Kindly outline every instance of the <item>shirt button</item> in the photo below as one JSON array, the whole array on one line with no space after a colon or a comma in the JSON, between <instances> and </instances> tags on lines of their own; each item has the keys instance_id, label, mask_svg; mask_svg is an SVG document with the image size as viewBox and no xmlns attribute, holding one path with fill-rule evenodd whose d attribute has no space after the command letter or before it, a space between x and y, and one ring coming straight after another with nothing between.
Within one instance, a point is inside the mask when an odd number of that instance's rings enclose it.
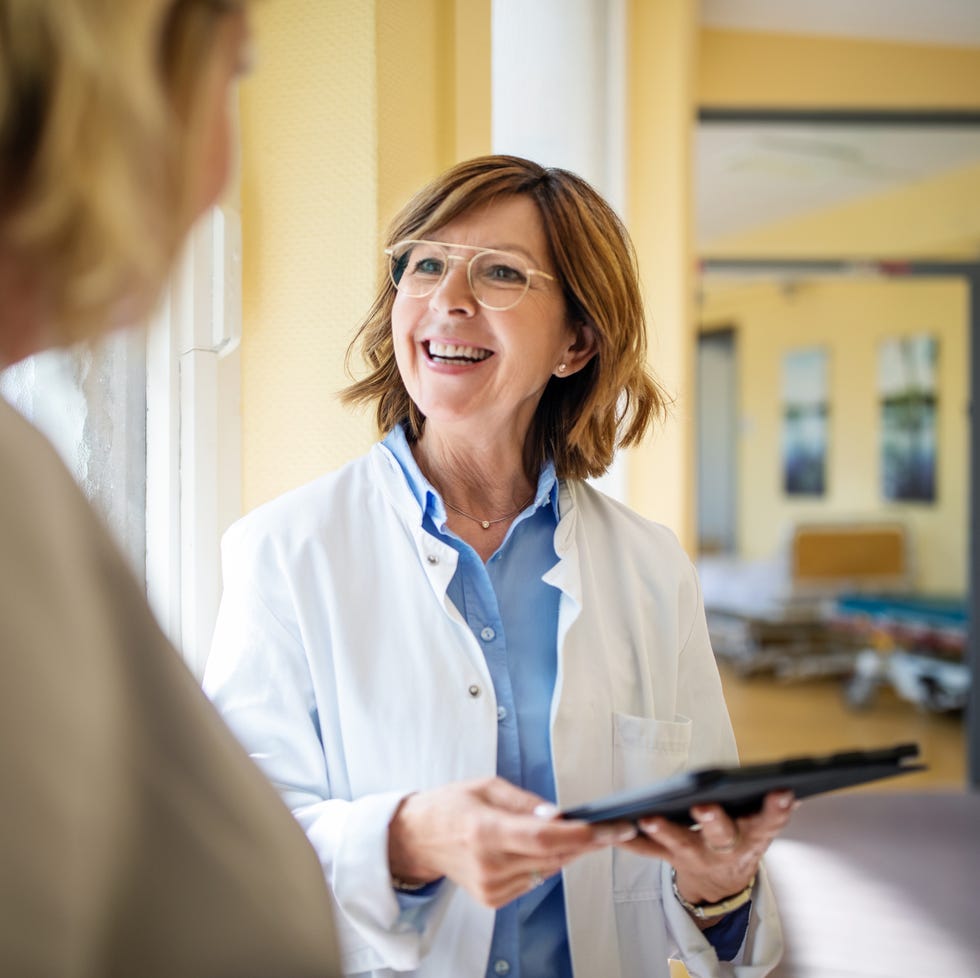
<instances>
[{"instance_id":1,"label":"shirt button","mask_svg":"<svg viewBox=\"0 0 980 978\"><path fill-rule=\"evenodd\" d=\"M433 554L428 554L426 557L427 562L431 565L437 565L439 561L439 557Z\"/></svg>"},{"instance_id":2,"label":"shirt button","mask_svg":"<svg viewBox=\"0 0 980 978\"><path fill-rule=\"evenodd\" d=\"M495 637L495 631L491 626L486 626L481 630L480 635L483 640L488 642L493 640Z\"/></svg>"},{"instance_id":3,"label":"shirt button","mask_svg":"<svg viewBox=\"0 0 980 978\"><path fill-rule=\"evenodd\" d=\"M494 964L494 972L498 975L507 975L510 970L510 965L505 959L498 959Z\"/></svg>"},{"instance_id":4,"label":"shirt button","mask_svg":"<svg viewBox=\"0 0 980 978\"><path fill-rule=\"evenodd\" d=\"M498 721L502 721L506 718L507 714L507 709L503 706L498 706L497 713Z\"/></svg>"},{"instance_id":5,"label":"shirt button","mask_svg":"<svg viewBox=\"0 0 980 978\"><path fill-rule=\"evenodd\" d=\"M471 697L475 698L479 696L481 692L481 690L479 686L475 684L468 686L468 692Z\"/></svg>"}]
</instances>

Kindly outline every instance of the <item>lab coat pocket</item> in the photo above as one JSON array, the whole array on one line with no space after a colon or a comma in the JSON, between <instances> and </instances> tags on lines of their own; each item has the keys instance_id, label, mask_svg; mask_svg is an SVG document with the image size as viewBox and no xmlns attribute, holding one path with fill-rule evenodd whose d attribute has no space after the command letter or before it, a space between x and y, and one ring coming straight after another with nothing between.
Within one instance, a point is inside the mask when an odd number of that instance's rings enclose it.
<instances>
[{"instance_id":1,"label":"lab coat pocket","mask_svg":"<svg viewBox=\"0 0 980 978\"><path fill-rule=\"evenodd\" d=\"M613 774L615 790L638 787L663 779L684 769L688 756L692 732L692 721L686 717L677 714L672 721L658 720L613 712Z\"/></svg>"},{"instance_id":2,"label":"lab coat pocket","mask_svg":"<svg viewBox=\"0 0 980 978\"><path fill-rule=\"evenodd\" d=\"M656 720L614 712L613 771L615 790L621 790L653 784L683 770L687 765L693 723L689 718L677 714L672 721ZM613 853L614 900L621 903L660 899L660 861L616 848Z\"/></svg>"}]
</instances>

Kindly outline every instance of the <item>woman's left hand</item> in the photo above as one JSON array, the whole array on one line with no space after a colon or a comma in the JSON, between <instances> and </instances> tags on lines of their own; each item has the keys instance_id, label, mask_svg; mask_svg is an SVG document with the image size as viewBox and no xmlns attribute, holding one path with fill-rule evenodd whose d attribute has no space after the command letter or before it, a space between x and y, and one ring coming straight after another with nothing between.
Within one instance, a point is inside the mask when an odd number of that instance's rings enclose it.
<instances>
[{"instance_id":1,"label":"woman's left hand","mask_svg":"<svg viewBox=\"0 0 980 978\"><path fill-rule=\"evenodd\" d=\"M675 868L678 893L690 903L717 903L743 890L751 882L769 845L789 821L795 802L792 792L780 791L767 794L762 810L755 815L731 819L718 804L691 808L691 815L699 829L679 825L661 817L639 820L641 834L634 840L621 846L628 851L665 860Z\"/></svg>"}]
</instances>

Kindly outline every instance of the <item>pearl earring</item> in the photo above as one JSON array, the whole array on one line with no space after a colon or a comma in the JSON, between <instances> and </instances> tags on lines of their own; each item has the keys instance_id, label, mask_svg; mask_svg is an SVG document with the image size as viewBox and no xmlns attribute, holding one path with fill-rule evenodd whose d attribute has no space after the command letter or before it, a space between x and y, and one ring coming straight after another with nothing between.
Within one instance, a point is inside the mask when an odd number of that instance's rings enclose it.
<instances>
[{"instance_id":1,"label":"pearl earring","mask_svg":"<svg viewBox=\"0 0 980 978\"><path fill-rule=\"evenodd\" d=\"M565 372L567 368L567 364L563 362L559 364L557 369L559 374L561 374Z\"/></svg>"}]
</instances>

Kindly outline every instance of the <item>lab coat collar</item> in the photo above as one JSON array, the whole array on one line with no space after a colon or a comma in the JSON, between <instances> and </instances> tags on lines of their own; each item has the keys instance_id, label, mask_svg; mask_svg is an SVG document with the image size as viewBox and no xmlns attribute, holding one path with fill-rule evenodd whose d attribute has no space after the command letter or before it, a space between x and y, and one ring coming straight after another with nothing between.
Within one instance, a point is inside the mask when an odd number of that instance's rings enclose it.
<instances>
[{"instance_id":1,"label":"lab coat collar","mask_svg":"<svg viewBox=\"0 0 980 978\"><path fill-rule=\"evenodd\" d=\"M440 539L425 531L423 527L423 512L413 489L409 484L396 457L385 444L379 443L372 448L369 459L378 486L411 535L423 570L436 596L452 619L465 624L458 611L447 596L448 587L455 573L458 557L457 551Z\"/></svg>"},{"instance_id":2,"label":"lab coat collar","mask_svg":"<svg viewBox=\"0 0 980 978\"><path fill-rule=\"evenodd\" d=\"M558 561L543 577L544 582L560 590L573 607L566 608L564 602L560 610L559 633L559 643L581 609L582 601L582 584L578 550L575 540L578 517L575 496L575 485L563 480L559 484L557 503L559 518L553 540Z\"/></svg>"}]
</instances>

